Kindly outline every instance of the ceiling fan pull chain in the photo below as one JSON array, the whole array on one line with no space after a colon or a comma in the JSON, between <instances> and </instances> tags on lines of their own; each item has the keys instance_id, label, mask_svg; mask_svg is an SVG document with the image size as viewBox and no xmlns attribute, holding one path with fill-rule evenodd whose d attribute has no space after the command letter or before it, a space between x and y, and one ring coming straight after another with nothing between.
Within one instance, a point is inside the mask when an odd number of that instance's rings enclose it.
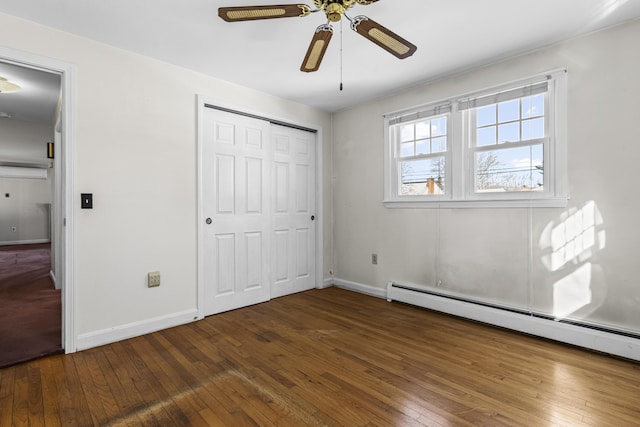
<instances>
[{"instance_id":1,"label":"ceiling fan pull chain","mask_svg":"<svg viewBox=\"0 0 640 427\"><path fill-rule=\"evenodd\" d=\"M343 37L343 24L341 20L340 23L340 84L339 88L341 92L343 89Z\"/></svg>"}]
</instances>

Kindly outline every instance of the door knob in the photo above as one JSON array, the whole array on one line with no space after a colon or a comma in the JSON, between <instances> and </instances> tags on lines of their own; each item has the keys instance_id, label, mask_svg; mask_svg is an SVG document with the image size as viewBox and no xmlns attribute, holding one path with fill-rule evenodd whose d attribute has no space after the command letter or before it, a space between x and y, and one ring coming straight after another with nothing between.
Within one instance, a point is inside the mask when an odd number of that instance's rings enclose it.
<instances>
[{"instance_id":1,"label":"door knob","mask_svg":"<svg viewBox=\"0 0 640 427\"><path fill-rule=\"evenodd\" d=\"M212 219L211 218L207 218L205 221L208 225L212 223Z\"/></svg>"},{"instance_id":2,"label":"door knob","mask_svg":"<svg viewBox=\"0 0 640 427\"><path fill-rule=\"evenodd\" d=\"M315 217L313 214L311 217L312 222L314 219L315 221Z\"/></svg>"}]
</instances>

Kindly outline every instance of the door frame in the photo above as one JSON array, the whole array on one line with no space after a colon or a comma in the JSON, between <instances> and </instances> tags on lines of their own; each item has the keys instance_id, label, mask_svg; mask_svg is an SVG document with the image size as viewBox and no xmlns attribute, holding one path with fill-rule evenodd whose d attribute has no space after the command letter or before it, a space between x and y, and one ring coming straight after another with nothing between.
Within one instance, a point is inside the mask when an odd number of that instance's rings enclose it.
<instances>
[{"instance_id":1,"label":"door frame","mask_svg":"<svg viewBox=\"0 0 640 427\"><path fill-rule=\"evenodd\" d=\"M61 147L56 147L55 167L58 174L63 172L64 180L54 186L54 203L59 207L55 211L55 232L58 239L62 239L63 247L63 253L56 253L56 257L62 258L60 264L62 271L56 273L56 280L61 280L62 326L62 333L61 342L66 354L77 352L76 343L77 334L76 327L76 225L75 217L76 207L76 144L76 65L50 58L0 46L0 61L28 68L32 68L60 75L61 79L61 99L60 121L62 132Z\"/></svg>"},{"instance_id":2,"label":"door frame","mask_svg":"<svg viewBox=\"0 0 640 427\"><path fill-rule=\"evenodd\" d=\"M213 98L202 95L197 95L197 228L197 302L198 320L205 317L204 251L204 222L206 217L203 204L204 138L204 110L210 106L232 113L250 116L281 125L287 125L315 132L316 152L315 194L316 202L316 238L315 253L316 261L315 284L317 289L324 287L323 270L324 265L323 258L323 248L324 244L323 235L324 226L323 183L323 131L321 126L303 122L297 119L281 118L268 113L253 110L245 106L235 105Z\"/></svg>"}]
</instances>

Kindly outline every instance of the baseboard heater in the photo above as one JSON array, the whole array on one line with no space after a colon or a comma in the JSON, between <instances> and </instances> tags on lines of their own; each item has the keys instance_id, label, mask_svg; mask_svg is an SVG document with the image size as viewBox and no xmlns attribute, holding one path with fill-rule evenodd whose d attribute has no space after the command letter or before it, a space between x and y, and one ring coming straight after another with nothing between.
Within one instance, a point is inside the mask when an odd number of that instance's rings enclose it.
<instances>
[{"instance_id":1,"label":"baseboard heater","mask_svg":"<svg viewBox=\"0 0 640 427\"><path fill-rule=\"evenodd\" d=\"M401 302L509 329L554 340L565 343L634 360L640 362L640 334L634 332L607 328L597 325L562 319L558 319L543 313L534 313L527 310L474 300L414 285L391 282L387 286L387 300Z\"/></svg>"}]
</instances>

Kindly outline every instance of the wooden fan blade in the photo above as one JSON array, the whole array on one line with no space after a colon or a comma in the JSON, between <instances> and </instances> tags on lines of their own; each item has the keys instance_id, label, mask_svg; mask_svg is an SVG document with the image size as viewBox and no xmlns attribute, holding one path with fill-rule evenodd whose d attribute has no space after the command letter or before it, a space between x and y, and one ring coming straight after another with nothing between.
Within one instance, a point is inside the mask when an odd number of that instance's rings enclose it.
<instances>
[{"instance_id":1,"label":"wooden fan blade","mask_svg":"<svg viewBox=\"0 0 640 427\"><path fill-rule=\"evenodd\" d=\"M417 49L417 47L403 38L376 22L366 17L357 17L353 22L352 27L355 31L400 59L406 58L414 54Z\"/></svg>"},{"instance_id":2,"label":"wooden fan blade","mask_svg":"<svg viewBox=\"0 0 640 427\"><path fill-rule=\"evenodd\" d=\"M302 4L287 4L283 5L257 6L222 7L218 9L219 17L228 22L267 19L290 17L302 17L308 15L311 10L309 6Z\"/></svg>"},{"instance_id":3,"label":"wooden fan blade","mask_svg":"<svg viewBox=\"0 0 640 427\"><path fill-rule=\"evenodd\" d=\"M300 70L304 72L314 72L318 70L333 34L332 28L328 25L322 25L317 28L307 51Z\"/></svg>"}]
</instances>

